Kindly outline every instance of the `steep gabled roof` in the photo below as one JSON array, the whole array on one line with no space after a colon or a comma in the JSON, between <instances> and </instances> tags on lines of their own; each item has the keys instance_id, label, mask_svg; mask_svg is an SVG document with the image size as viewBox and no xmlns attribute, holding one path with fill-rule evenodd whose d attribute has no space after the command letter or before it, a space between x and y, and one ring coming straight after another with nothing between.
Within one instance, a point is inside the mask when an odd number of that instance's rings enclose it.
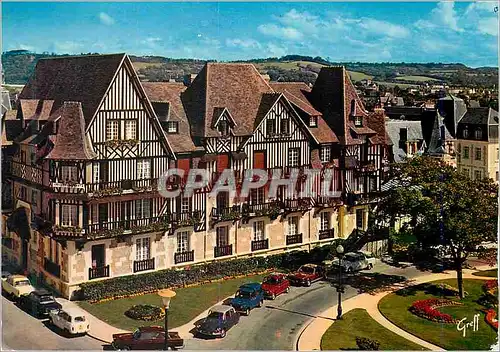
<instances>
[{"instance_id":1,"label":"steep gabled roof","mask_svg":"<svg viewBox=\"0 0 500 352\"><path fill-rule=\"evenodd\" d=\"M22 112L22 115L25 120L48 120L50 116L54 111L54 100L25 99L19 99L19 106Z\"/></svg>"},{"instance_id":2,"label":"steep gabled roof","mask_svg":"<svg viewBox=\"0 0 500 352\"><path fill-rule=\"evenodd\" d=\"M53 110L59 108L66 101L78 101L82 103L82 110L87 125L91 121L126 54L112 54L110 55L96 55L74 56L40 59L37 63L35 70L29 81L24 87L19 96L20 100L27 99L54 100Z\"/></svg>"},{"instance_id":3,"label":"steep gabled roof","mask_svg":"<svg viewBox=\"0 0 500 352\"><path fill-rule=\"evenodd\" d=\"M494 125L494 116L498 116L498 112L488 107L479 107L477 108L469 108L465 114L458 123L461 124L466 124L487 125L493 123ZM496 123L498 124L498 120Z\"/></svg>"}]
</instances>

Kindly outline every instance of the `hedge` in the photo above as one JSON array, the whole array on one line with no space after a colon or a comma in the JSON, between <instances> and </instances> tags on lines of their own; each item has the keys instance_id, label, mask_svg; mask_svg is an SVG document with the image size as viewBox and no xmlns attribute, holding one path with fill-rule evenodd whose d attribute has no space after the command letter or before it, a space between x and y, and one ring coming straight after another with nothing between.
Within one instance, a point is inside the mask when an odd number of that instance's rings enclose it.
<instances>
[{"instance_id":1,"label":"hedge","mask_svg":"<svg viewBox=\"0 0 500 352\"><path fill-rule=\"evenodd\" d=\"M135 320L152 321L157 321L164 317L165 313L164 309L158 306L152 305L134 305L128 310L124 314L128 317Z\"/></svg>"},{"instance_id":2,"label":"hedge","mask_svg":"<svg viewBox=\"0 0 500 352\"><path fill-rule=\"evenodd\" d=\"M327 258L333 245L326 245L321 247L316 247L309 252L305 251L296 251L261 257L253 257L213 262L184 267L183 269L167 269L144 274L123 276L95 282L88 282L80 284L80 297L92 303L154 292L160 289L181 287L198 284L214 280L260 272L270 269L293 270L306 263L320 263Z\"/></svg>"}]
</instances>

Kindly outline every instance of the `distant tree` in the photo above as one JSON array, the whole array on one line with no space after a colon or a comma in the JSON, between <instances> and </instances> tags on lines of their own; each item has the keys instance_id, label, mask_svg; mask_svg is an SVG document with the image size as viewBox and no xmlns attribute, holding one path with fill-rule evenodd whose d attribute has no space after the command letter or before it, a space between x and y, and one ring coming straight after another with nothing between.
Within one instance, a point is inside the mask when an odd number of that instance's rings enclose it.
<instances>
[{"instance_id":1,"label":"distant tree","mask_svg":"<svg viewBox=\"0 0 500 352\"><path fill-rule=\"evenodd\" d=\"M401 185L386 192L377 207L377 216L379 221L390 223L399 218L407 218L411 219L407 226L415 237L419 248L425 248L441 246L441 254L450 256L453 267L457 274L457 281L460 298L464 297L462 270L467 259L472 254L485 255L487 250L480 245L484 242L495 242L497 237L498 207L498 187L491 179L473 180L442 161L430 157L420 156L403 163L394 165L393 182Z\"/></svg>"}]
</instances>

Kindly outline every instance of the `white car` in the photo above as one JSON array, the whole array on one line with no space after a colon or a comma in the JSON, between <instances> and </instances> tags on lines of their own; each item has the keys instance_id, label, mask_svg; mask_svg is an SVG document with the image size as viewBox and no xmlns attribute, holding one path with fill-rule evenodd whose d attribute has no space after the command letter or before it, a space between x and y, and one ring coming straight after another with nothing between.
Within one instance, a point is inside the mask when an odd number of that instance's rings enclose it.
<instances>
[{"instance_id":1,"label":"white car","mask_svg":"<svg viewBox=\"0 0 500 352\"><path fill-rule=\"evenodd\" d=\"M358 271L366 269L372 269L375 263L375 258L368 252L360 251L352 252L346 253L342 259L341 266L343 271L348 273L352 273ZM334 259L331 264L334 268L339 266L339 259Z\"/></svg>"},{"instance_id":2,"label":"white car","mask_svg":"<svg viewBox=\"0 0 500 352\"><path fill-rule=\"evenodd\" d=\"M8 277L12 275L10 272L3 270L2 269L1 276L1 280L3 281L7 280Z\"/></svg>"},{"instance_id":3,"label":"white car","mask_svg":"<svg viewBox=\"0 0 500 352\"><path fill-rule=\"evenodd\" d=\"M2 276L2 288L6 295L9 295L18 299L23 295L27 295L36 290L31 284L28 278L24 276L20 275L10 275L5 278L5 280Z\"/></svg>"},{"instance_id":4,"label":"white car","mask_svg":"<svg viewBox=\"0 0 500 352\"><path fill-rule=\"evenodd\" d=\"M83 334L87 333L89 331L90 327L89 321L85 315L85 313L83 310L76 308L64 308L66 309L54 310L50 311L49 315L51 323L63 331L68 333L72 335Z\"/></svg>"}]
</instances>

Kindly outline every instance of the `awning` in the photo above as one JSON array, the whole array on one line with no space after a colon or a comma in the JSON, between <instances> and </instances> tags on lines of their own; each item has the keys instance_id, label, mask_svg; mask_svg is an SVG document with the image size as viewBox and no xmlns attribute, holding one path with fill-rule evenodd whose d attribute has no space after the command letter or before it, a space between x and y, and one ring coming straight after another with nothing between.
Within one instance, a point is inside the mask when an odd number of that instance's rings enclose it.
<instances>
[{"instance_id":1,"label":"awning","mask_svg":"<svg viewBox=\"0 0 500 352\"><path fill-rule=\"evenodd\" d=\"M25 207L17 207L12 213L7 220L6 224L9 230L14 232L24 240L30 240L31 236L31 233Z\"/></svg>"}]
</instances>

